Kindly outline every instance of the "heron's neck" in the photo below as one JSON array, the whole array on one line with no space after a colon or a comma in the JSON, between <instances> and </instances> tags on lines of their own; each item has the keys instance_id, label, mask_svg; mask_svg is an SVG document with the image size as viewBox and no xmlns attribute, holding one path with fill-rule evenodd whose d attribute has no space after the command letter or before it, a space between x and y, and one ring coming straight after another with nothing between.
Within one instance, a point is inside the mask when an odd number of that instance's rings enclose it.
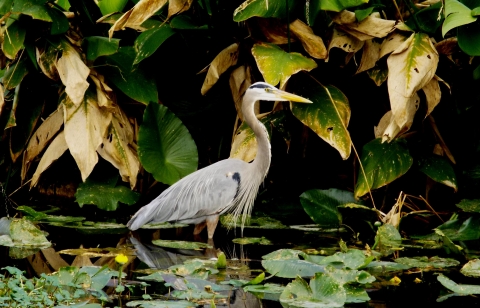
<instances>
[{"instance_id":1,"label":"heron's neck","mask_svg":"<svg viewBox=\"0 0 480 308\"><path fill-rule=\"evenodd\" d=\"M256 156L254 160L250 165L251 168L256 171L252 174L258 175L259 184L263 181L268 171L270 165L271 159L271 152L270 147L271 147L266 128L263 123L258 120L254 112L254 106L255 102L251 103L247 103L242 106L242 110L245 121L253 131L255 135L257 143L257 152Z\"/></svg>"}]
</instances>

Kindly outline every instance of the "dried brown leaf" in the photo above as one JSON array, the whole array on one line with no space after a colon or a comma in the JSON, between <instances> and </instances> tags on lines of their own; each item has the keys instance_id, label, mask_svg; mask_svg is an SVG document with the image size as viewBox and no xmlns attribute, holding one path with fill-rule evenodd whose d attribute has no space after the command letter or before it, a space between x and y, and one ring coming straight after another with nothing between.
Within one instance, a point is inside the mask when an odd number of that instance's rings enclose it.
<instances>
[{"instance_id":1,"label":"dried brown leaf","mask_svg":"<svg viewBox=\"0 0 480 308\"><path fill-rule=\"evenodd\" d=\"M167 19L169 19L174 15L179 14L189 9L193 1L194 0L169 0L168 15Z\"/></svg>"},{"instance_id":2,"label":"dried brown leaf","mask_svg":"<svg viewBox=\"0 0 480 308\"><path fill-rule=\"evenodd\" d=\"M393 32L395 33L391 33L388 37L384 39L381 45L380 51L379 58L381 58L386 55L391 53L395 50L406 41L408 37L398 32Z\"/></svg>"},{"instance_id":3,"label":"dried brown leaf","mask_svg":"<svg viewBox=\"0 0 480 308\"><path fill-rule=\"evenodd\" d=\"M378 43L372 40L366 40L363 49L362 58L360 64L356 73L358 73L357 74L370 69L374 67L376 63L379 58L380 52L380 43Z\"/></svg>"},{"instance_id":4,"label":"dried brown leaf","mask_svg":"<svg viewBox=\"0 0 480 308\"><path fill-rule=\"evenodd\" d=\"M222 74L229 68L237 63L239 50L238 49L238 44L234 43L223 50L217 55L211 63L209 68L204 82L201 89L201 94L205 95L208 90L217 82L221 74Z\"/></svg>"},{"instance_id":5,"label":"dried brown leaf","mask_svg":"<svg viewBox=\"0 0 480 308\"><path fill-rule=\"evenodd\" d=\"M349 53L354 53L361 49L364 45L364 41L362 41L334 27L332 38L328 48L328 53L333 48L339 48Z\"/></svg>"},{"instance_id":6,"label":"dried brown leaf","mask_svg":"<svg viewBox=\"0 0 480 308\"><path fill-rule=\"evenodd\" d=\"M246 66L240 66L233 71L230 76L229 81L231 91L232 95L239 118L243 120L242 107L241 109L243 96L248 87L251 85L251 81L250 68ZM256 107L260 106L257 103L255 106ZM258 112L255 113L258 114Z\"/></svg>"},{"instance_id":7,"label":"dried brown leaf","mask_svg":"<svg viewBox=\"0 0 480 308\"><path fill-rule=\"evenodd\" d=\"M319 59L325 59L328 54L322 38L314 34L312 29L304 23L298 19L290 24L290 29L295 36L300 40L305 50L313 57Z\"/></svg>"},{"instance_id":8,"label":"dried brown leaf","mask_svg":"<svg viewBox=\"0 0 480 308\"><path fill-rule=\"evenodd\" d=\"M439 83L437 79L436 78L432 78L422 89L424 92L426 97L427 105L427 112L425 117L427 117L439 103L441 99L441 92Z\"/></svg>"},{"instance_id":9,"label":"dried brown leaf","mask_svg":"<svg viewBox=\"0 0 480 308\"><path fill-rule=\"evenodd\" d=\"M71 46L65 43L65 47L61 56L56 65L61 81L65 85L67 94L75 105L79 105L83 100L85 92L89 86L89 84L86 80L91 70L85 65L77 51Z\"/></svg>"},{"instance_id":10,"label":"dried brown leaf","mask_svg":"<svg viewBox=\"0 0 480 308\"><path fill-rule=\"evenodd\" d=\"M389 20L381 19L379 13L374 13L369 16L360 22L356 22L355 13L351 12L347 10L344 10L337 14L336 14L332 20L336 23L342 25L342 29L361 40L367 40L373 37L381 38L386 36L395 29L395 20Z\"/></svg>"}]
</instances>

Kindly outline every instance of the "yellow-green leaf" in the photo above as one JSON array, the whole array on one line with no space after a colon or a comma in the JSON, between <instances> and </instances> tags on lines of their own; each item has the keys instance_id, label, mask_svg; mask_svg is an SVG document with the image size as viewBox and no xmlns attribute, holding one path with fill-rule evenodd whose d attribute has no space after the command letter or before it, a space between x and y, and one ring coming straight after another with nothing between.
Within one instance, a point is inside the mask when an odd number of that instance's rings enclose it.
<instances>
[{"instance_id":1,"label":"yellow-green leaf","mask_svg":"<svg viewBox=\"0 0 480 308\"><path fill-rule=\"evenodd\" d=\"M350 109L347 97L338 89L333 86L324 86L314 79L310 77L302 77L297 88L299 95L309 98L314 104L291 104L292 113L302 122L333 147L338 150L342 158L346 159L350 156L351 150L351 140L347 128L350 118Z\"/></svg>"},{"instance_id":2,"label":"yellow-green leaf","mask_svg":"<svg viewBox=\"0 0 480 308\"><path fill-rule=\"evenodd\" d=\"M463 25L475 22L478 19L472 15L472 10L468 7L460 2L455 0L445 0L445 18L444 22L442 26L442 37L444 37L447 32L452 29Z\"/></svg>"},{"instance_id":3,"label":"yellow-green leaf","mask_svg":"<svg viewBox=\"0 0 480 308\"><path fill-rule=\"evenodd\" d=\"M255 59L259 69L263 76L266 82L272 85L277 85L280 81L280 88L283 88L288 79L294 74L302 70L309 71L317 67L317 65L314 60L307 58L300 54L295 52L289 53L286 52L279 47L272 44L262 43L260 44L255 44L252 49L252 53Z\"/></svg>"}]
</instances>

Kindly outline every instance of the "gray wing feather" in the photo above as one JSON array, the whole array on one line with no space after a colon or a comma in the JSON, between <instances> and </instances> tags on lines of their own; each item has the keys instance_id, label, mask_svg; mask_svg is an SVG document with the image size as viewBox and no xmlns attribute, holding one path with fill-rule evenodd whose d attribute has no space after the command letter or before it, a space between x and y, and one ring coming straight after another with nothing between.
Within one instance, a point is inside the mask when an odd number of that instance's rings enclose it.
<instances>
[{"instance_id":1,"label":"gray wing feather","mask_svg":"<svg viewBox=\"0 0 480 308\"><path fill-rule=\"evenodd\" d=\"M210 215L219 214L224 212L233 204L232 202L238 191L242 174L247 169L248 163L237 159L226 159L199 170L189 175L177 182L148 204L141 208L132 218L127 225L131 230L135 230L139 228L143 225L150 222L160 222L190 220Z\"/></svg>"}]
</instances>

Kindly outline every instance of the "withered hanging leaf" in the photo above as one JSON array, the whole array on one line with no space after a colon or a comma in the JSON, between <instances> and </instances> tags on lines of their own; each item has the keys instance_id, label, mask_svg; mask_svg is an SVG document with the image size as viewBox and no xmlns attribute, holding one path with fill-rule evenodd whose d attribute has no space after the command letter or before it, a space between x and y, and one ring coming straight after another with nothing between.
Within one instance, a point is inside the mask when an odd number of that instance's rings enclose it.
<instances>
[{"instance_id":1,"label":"withered hanging leaf","mask_svg":"<svg viewBox=\"0 0 480 308\"><path fill-rule=\"evenodd\" d=\"M369 16L360 22L356 22L355 13L351 12L347 10L343 10L331 19L336 23L342 26L342 30L354 36L358 39L362 40L366 40L370 39L374 37L381 38L386 36L395 29L395 25L396 21L390 20L381 19L379 13L374 13Z\"/></svg>"},{"instance_id":2,"label":"withered hanging leaf","mask_svg":"<svg viewBox=\"0 0 480 308\"><path fill-rule=\"evenodd\" d=\"M255 20L259 28L265 37L268 43L276 44L278 45L287 44L289 41L286 24L279 19L273 18L257 18ZM295 41L293 37L290 37L290 42Z\"/></svg>"},{"instance_id":3,"label":"withered hanging leaf","mask_svg":"<svg viewBox=\"0 0 480 308\"><path fill-rule=\"evenodd\" d=\"M436 78L432 78L422 89L424 92L426 97L427 105L427 112L425 118L429 115L430 115L434 108L437 106L441 99L441 92L439 83L437 79Z\"/></svg>"},{"instance_id":4,"label":"withered hanging leaf","mask_svg":"<svg viewBox=\"0 0 480 308\"><path fill-rule=\"evenodd\" d=\"M52 142L47 149L43 155L31 180L30 186L31 188L37 185L40 175L55 161L69 148L65 140L65 135L62 130Z\"/></svg>"},{"instance_id":5,"label":"withered hanging leaf","mask_svg":"<svg viewBox=\"0 0 480 308\"><path fill-rule=\"evenodd\" d=\"M97 99L98 105L101 107L112 107L112 103L113 103L112 99L109 96L113 94L113 90L105 83L105 79L103 75L101 75L94 71L93 70L90 76L90 77L95 84L96 85Z\"/></svg>"},{"instance_id":6,"label":"withered hanging leaf","mask_svg":"<svg viewBox=\"0 0 480 308\"><path fill-rule=\"evenodd\" d=\"M114 106L116 110L107 131L107 134L104 139L102 145L97 149L98 154L108 161L119 170L121 176L123 181L129 182L132 189L135 187L140 166L137 155L130 145L133 143L133 130L126 116L118 106Z\"/></svg>"},{"instance_id":7,"label":"withered hanging leaf","mask_svg":"<svg viewBox=\"0 0 480 308\"><path fill-rule=\"evenodd\" d=\"M233 71L230 76L229 82L232 95L235 105L236 111L237 109L237 114L242 121L243 119L243 115L241 105L242 107L242 101L243 95L247 89L251 84L251 79L250 68L242 65ZM255 104L255 108L258 109L259 104ZM255 114L258 114L258 110L256 110Z\"/></svg>"},{"instance_id":8,"label":"withered hanging leaf","mask_svg":"<svg viewBox=\"0 0 480 308\"><path fill-rule=\"evenodd\" d=\"M168 15L167 19L169 19L174 15L179 14L189 9L193 1L194 0L169 0Z\"/></svg>"},{"instance_id":9,"label":"withered hanging leaf","mask_svg":"<svg viewBox=\"0 0 480 308\"><path fill-rule=\"evenodd\" d=\"M64 109L65 139L71 154L75 160L80 170L83 182L91 172L98 161L97 149L102 143L108 127L112 120L112 116L111 112L106 111L99 107L96 99L96 95L90 91L87 91L81 104L75 105L68 96L63 96L62 103Z\"/></svg>"},{"instance_id":10,"label":"withered hanging leaf","mask_svg":"<svg viewBox=\"0 0 480 308\"><path fill-rule=\"evenodd\" d=\"M120 30L127 28L138 28L144 22L152 16L167 3L167 0L141 0L136 3L134 7L122 15L113 25L108 32L109 34L109 38L112 38L114 32Z\"/></svg>"},{"instance_id":11,"label":"withered hanging leaf","mask_svg":"<svg viewBox=\"0 0 480 308\"><path fill-rule=\"evenodd\" d=\"M423 33L412 34L412 35L388 57L387 62L389 71L387 83L391 107L394 118L400 128L405 127L413 118L416 109L411 108L412 98L417 91L425 86L434 76L439 60L438 54L433 45L428 35Z\"/></svg>"},{"instance_id":12,"label":"withered hanging leaf","mask_svg":"<svg viewBox=\"0 0 480 308\"><path fill-rule=\"evenodd\" d=\"M328 52L333 48L339 48L349 53L354 53L361 49L364 45L364 41L362 41L334 27L332 38L329 45Z\"/></svg>"},{"instance_id":13,"label":"withered hanging leaf","mask_svg":"<svg viewBox=\"0 0 480 308\"><path fill-rule=\"evenodd\" d=\"M391 53L395 50L406 41L408 37L398 32L393 32L395 33L391 33L388 37L383 40L380 50L380 53L379 58L381 58L386 55Z\"/></svg>"},{"instance_id":14,"label":"withered hanging leaf","mask_svg":"<svg viewBox=\"0 0 480 308\"><path fill-rule=\"evenodd\" d=\"M40 68L45 75L49 78L53 80L59 80L59 75L56 67L57 59L58 54L59 50L53 47L49 46L43 53L36 47L36 54L37 62Z\"/></svg>"},{"instance_id":15,"label":"withered hanging leaf","mask_svg":"<svg viewBox=\"0 0 480 308\"><path fill-rule=\"evenodd\" d=\"M374 67L376 63L379 58L380 50L380 44L372 40L366 40L364 46L361 61L356 73L357 74L370 69Z\"/></svg>"},{"instance_id":16,"label":"withered hanging leaf","mask_svg":"<svg viewBox=\"0 0 480 308\"><path fill-rule=\"evenodd\" d=\"M223 50L217 55L211 63L209 68L204 82L201 89L201 94L205 95L208 90L217 82L221 74L222 74L229 68L237 63L239 50L238 49L238 44L234 43Z\"/></svg>"},{"instance_id":17,"label":"withered hanging leaf","mask_svg":"<svg viewBox=\"0 0 480 308\"><path fill-rule=\"evenodd\" d=\"M300 40L305 50L314 58L320 59L324 59L328 56L327 50L321 37L314 34L312 29L300 20L298 19L290 24L290 29L295 36Z\"/></svg>"},{"instance_id":18,"label":"withered hanging leaf","mask_svg":"<svg viewBox=\"0 0 480 308\"><path fill-rule=\"evenodd\" d=\"M57 61L56 65L61 81L65 85L67 94L75 105L79 105L83 100L86 91L90 84L86 80L90 72L90 70L82 60L78 52L69 44L65 43L63 46L63 52L61 57Z\"/></svg>"},{"instance_id":19,"label":"withered hanging leaf","mask_svg":"<svg viewBox=\"0 0 480 308\"><path fill-rule=\"evenodd\" d=\"M381 135L382 137L382 142L388 141L389 142L399 135L409 130L413 123L415 113L418 109L420 102L420 98L416 92L406 103L404 112L407 120L401 127L395 119L392 112L389 124L385 130Z\"/></svg>"},{"instance_id":20,"label":"withered hanging leaf","mask_svg":"<svg viewBox=\"0 0 480 308\"><path fill-rule=\"evenodd\" d=\"M30 139L24 154L23 158L21 175L21 179L24 180L27 172L32 161L39 153L43 151L48 142L55 136L60 129L63 123L63 111L60 107L51 114L38 128Z\"/></svg>"}]
</instances>

